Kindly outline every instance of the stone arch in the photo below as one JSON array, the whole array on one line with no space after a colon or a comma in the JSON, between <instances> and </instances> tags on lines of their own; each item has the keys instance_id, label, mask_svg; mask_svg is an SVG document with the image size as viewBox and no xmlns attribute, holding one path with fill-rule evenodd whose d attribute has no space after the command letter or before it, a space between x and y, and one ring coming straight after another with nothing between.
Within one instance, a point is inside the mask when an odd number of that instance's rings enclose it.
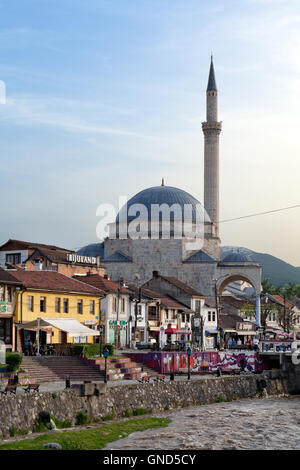
<instances>
[{"instance_id":1,"label":"stone arch","mask_svg":"<svg viewBox=\"0 0 300 470\"><path fill-rule=\"evenodd\" d=\"M257 326L261 327L260 310L260 304L261 282L261 277L262 271L260 265L246 265L242 266L242 269L237 266L230 266L223 264L218 266L217 275L216 287L218 296L221 295L226 286L232 282L238 280L242 280L249 283L253 287L255 291L256 299L256 322Z\"/></svg>"},{"instance_id":2,"label":"stone arch","mask_svg":"<svg viewBox=\"0 0 300 470\"><path fill-rule=\"evenodd\" d=\"M222 295L222 293L226 287L228 285L233 282L238 281L243 281L249 283L254 289L256 294L259 294L261 290L260 285L260 281L259 283L257 279L253 279L249 276L244 275L246 274L241 274L236 273L232 274L228 274L218 279L217 284L217 289L218 295Z\"/></svg>"}]
</instances>

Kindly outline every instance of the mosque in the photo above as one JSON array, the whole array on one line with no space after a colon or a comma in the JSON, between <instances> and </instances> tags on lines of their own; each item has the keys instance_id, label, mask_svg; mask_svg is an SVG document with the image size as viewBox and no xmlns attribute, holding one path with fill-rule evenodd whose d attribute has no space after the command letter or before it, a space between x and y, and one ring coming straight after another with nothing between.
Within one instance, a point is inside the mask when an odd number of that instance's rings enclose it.
<instances>
[{"instance_id":1,"label":"mosque","mask_svg":"<svg viewBox=\"0 0 300 470\"><path fill-rule=\"evenodd\" d=\"M218 121L218 92L216 84L213 59L211 59L208 82L206 93L206 121L202 123L204 138L204 206L194 197L181 189L164 185L147 188L134 195L120 211L115 222L109 226L109 236L101 243L94 243L81 248L77 253L86 256L99 256L112 280L123 278L129 283L137 284L137 278L140 285L152 278L153 271L157 271L162 275L174 277L191 286L206 296L214 298L216 294L220 295L226 286L235 280L242 280L252 284L256 294L256 323L260 323L261 266L238 253L228 255L221 261L220 256L219 219L219 138L223 124ZM176 208L168 212L169 236L165 238L163 230L165 217L161 212L153 217L153 206ZM138 222L140 229L138 236L129 236L129 227ZM178 228L187 223L191 231L181 231L182 236L178 236ZM156 227L156 232L153 234L152 226ZM201 225L202 230L193 230Z\"/></svg>"}]
</instances>

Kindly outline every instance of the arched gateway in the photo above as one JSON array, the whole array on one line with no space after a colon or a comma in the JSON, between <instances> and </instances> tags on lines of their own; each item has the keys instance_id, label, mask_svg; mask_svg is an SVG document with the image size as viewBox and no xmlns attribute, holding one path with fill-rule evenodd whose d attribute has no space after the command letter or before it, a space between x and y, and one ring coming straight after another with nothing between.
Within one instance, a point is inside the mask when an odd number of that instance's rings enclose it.
<instances>
[{"instance_id":1,"label":"arched gateway","mask_svg":"<svg viewBox=\"0 0 300 470\"><path fill-rule=\"evenodd\" d=\"M260 315L260 304L261 282L262 269L260 265L250 260L245 256L238 253L226 256L223 260L218 263L217 270L216 287L217 295L221 295L227 285L235 281L241 280L249 283L254 288L256 297L256 322L257 326L261 326Z\"/></svg>"}]
</instances>

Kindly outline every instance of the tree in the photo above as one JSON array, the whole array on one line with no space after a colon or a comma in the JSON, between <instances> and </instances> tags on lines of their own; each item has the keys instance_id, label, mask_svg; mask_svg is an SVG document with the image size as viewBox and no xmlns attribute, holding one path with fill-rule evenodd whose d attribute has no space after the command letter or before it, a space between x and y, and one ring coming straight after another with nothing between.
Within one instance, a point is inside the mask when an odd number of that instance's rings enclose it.
<instances>
[{"instance_id":1,"label":"tree","mask_svg":"<svg viewBox=\"0 0 300 470\"><path fill-rule=\"evenodd\" d=\"M270 302L267 303L263 302L261 304L261 326L265 327L267 322L267 320L271 313L273 313L276 308L274 309L274 304ZM256 309L254 305L249 303L246 303L240 310L242 316L246 318L250 318L256 315Z\"/></svg>"},{"instance_id":2,"label":"tree","mask_svg":"<svg viewBox=\"0 0 300 470\"><path fill-rule=\"evenodd\" d=\"M287 307L277 305L277 319L278 323L282 328L285 332L290 333L290 331L294 329L294 326L296 322L296 318L292 309Z\"/></svg>"},{"instance_id":3,"label":"tree","mask_svg":"<svg viewBox=\"0 0 300 470\"><path fill-rule=\"evenodd\" d=\"M264 294L268 293L272 294L276 293L276 289L272 283L271 284L270 278L266 278L262 281L261 286L262 284L262 291Z\"/></svg>"}]
</instances>

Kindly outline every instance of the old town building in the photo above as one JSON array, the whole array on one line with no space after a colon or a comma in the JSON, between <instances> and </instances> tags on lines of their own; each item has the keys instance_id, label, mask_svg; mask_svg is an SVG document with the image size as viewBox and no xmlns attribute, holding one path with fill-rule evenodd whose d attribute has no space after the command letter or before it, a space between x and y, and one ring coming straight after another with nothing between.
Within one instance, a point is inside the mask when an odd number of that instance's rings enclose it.
<instances>
[{"instance_id":1,"label":"old town building","mask_svg":"<svg viewBox=\"0 0 300 470\"><path fill-rule=\"evenodd\" d=\"M15 340L15 331L13 327L14 318L14 314L16 303L18 291L22 288L23 284L19 280L14 277L7 271L0 268L0 340L5 344L7 351L12 351L14 346Z\"/></svg>"},{"instance_id":2,"label":"old town building","mask_svg":"<svg viewBox=\"0 0 300 470\"><path fill-rule=\"evenodd\" d=\"M77 255L74 251L51 245L27 242L16 240L9 240L0 247L0 266L3 268L16 265L27 270L39 270L56 271L68 276L72 276L78 274L84 274L88 272L103 275L105 272L105 268L101 266L99 257Z\"/></svg>"},{"instance_id":3,"label":"old town building","mask_svg":"<svg viewBox=\"0 0 300 470\"><path fill-rule=\"evenodd\" d=\"M19 288L16 293L13 318L13 325L14 331L12 349L24 352L25 342L29 340L36 344L38 338L41 348L48 345L65 345L75 343L92 343L95 336L99 335L97 329L100 319L100 299L103 294L100 290L96 288L57 272L24 270L17 268L4 272L13 278L15 282L19 283ZM39 323L41 327L37 339L37 331Z\"/></svg>"}]
</instances>

